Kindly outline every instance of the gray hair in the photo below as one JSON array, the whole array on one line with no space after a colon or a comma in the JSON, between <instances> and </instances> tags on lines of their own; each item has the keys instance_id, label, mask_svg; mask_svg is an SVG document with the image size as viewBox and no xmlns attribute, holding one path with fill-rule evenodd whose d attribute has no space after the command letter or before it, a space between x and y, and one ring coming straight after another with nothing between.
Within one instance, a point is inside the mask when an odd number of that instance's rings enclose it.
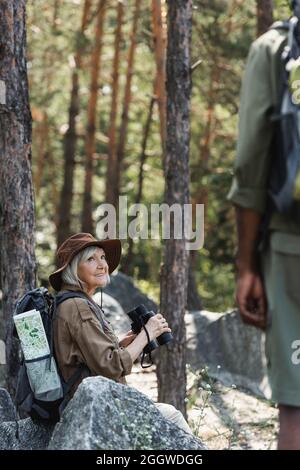
<instances>
[{"instance_id":1,"label":"gray hair","mask_svg":"<svg viewBox=\"0 0 300 470\"><path fill-rule=\"evenodd\" d=\"M98 247L96 246L91 246L84 249L74 256L74 257L71 261L63 271L61 276L63 283L73 286L78 287L84 291L86 287L86 283L78 277L78 268L81 263L87 261L96 251ZM106 285L110 283L110 277L107 273L107 280Z\"/></svg>"}]
</instances>

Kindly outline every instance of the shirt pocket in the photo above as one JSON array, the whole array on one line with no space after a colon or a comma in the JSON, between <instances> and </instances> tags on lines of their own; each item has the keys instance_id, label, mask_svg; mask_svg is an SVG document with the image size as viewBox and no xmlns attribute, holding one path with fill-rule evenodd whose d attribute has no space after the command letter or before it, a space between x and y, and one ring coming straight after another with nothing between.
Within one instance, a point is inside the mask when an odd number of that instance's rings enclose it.
<instances>
[{"instance_id":1,"label":"shirt pocket","mask_svg":"<svg viewBox=\"0 0 300 470\"><path fill-rule=\"evenodd\" d=\"M280 289L282 293L283 298L286 298L287 303L291 301L300 306L300 291L299 286L300 264L300 236L292 234L288 234L279 232L274 232L271 236L271 245L272 267L273 273L272 278L276 284L275 288Z\"/></svg>"},{"instance_id":2,"label":"shirt pocket","mask_svg":"<svg viewBox=\"0 0 300 470\"><path fill-rule=\"evenodd\" d=\"M300 255L300 236L298 235L288 233L278 232L273 232L271 235L271 240L270 240L272 251L289 255Z\"/></svg>"}]
</instances>

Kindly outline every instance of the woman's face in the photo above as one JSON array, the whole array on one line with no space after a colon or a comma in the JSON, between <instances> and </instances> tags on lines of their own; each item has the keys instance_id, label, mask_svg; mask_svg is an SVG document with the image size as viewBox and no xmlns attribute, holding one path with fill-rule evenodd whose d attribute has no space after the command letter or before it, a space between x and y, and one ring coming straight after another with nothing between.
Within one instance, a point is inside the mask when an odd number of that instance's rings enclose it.
<instances>
[{"instance_id":1,"label":"woman's face","mask_svg":"<svg viewBox=\"0 0 300 470\"><path fill-rule=\"evenodd\" d=\"M104 287L107 283L108 269L108 265L106 261L104 249L100 248L96 248L96 251L85 261L80 263L78 267L78 276L87 286L87 291L90 295L94 292L97 287Z\"/></svg>"}]
</instances>

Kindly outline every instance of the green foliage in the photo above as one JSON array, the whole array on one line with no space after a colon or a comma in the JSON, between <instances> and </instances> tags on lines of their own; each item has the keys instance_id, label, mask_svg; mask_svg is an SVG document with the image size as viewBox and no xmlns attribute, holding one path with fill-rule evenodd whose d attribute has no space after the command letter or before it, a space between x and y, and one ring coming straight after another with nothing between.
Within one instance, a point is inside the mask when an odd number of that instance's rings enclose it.
<instances>
[{"instance_id":1,"label":"green foliage","mask_svg":"<svg viewBox=\"0 0 300 470\"><path fill-rule=\"evenodd\" d=\"M201 62L193 71L193 86L191 108L190 170L191 176L190 192L193 202L205 202L205 245L198 255L197 265L195 274L204 308L223 311L233 305L234 282L233 261L236 243L233 211L226 198L231 182L236 143L240 86L246 58L250 44L256 33L256 2L235 0L194 0L192 51L192 63ZM34 119L33 132L33 172L36 180L39 169L43 167L40 191L36 195L37 256L39 264L39 277L44 283L54 267L53 258L56 246L56 220L63 173L63 154L64 136L68 126L68 109L70 102L71 80L74 64L75 47L78 43L84 52L82 66L79 76L80 113L77 119L78 134L74 196L72 211L72 231L80 231L84 174L85 138L90 77L90 57L94 39L95 7L85 34L80 33L83 0L68 0L63 2L49 2L42 5L33 1L27 2L28 62L31 105ZM137 38L137 47L133 73L132 92L125 160L122 176L122 194L128 195L128 204L134 203L137 193L141 146L155 74L151 18L149 2L143 2ZM104 202L111 98L112 70L117 1L109 2L105 23L99 89L98 120L96 134L96 148L95 175L93 183L93 208ZM158 111L155 107L147 149L147 160L144 167L144 185L142 202L148 205L163 202L164 185ZM156 240L140 240L134 244L134 278L157 302L159 298L159 276L163 243ZM121 52L120 81L118 104L118 125L120 124L134 1L129 0L126 5ZM274 18L286 17L290 14L286 2L275 1ZM44 138L42 132L46 116L49 133ZM128 245L125 241L123 251L126 255Z\"/></svg>"},{"instance_id":2,"label":"green foliage","mask_svg":"<svg viewBox=\"0 0 300 470\"><path fill-rule=\"evenodd\" d=\"M159 300L160 291L158 283L154 284L153 282L150 282L146 279L137 279L136 282L137 287L152 300L158 305L159 305L160 298Z\"/></svg>"},{"instance_id":3,"label":"green foliage","mask_svg":"<svg viewBox=\"0 0 300 470\"><path fill-rule=\"evenodd\" d=\"M199 269L196 270L196 279L203 305L206 310L220 312L226 311L232 308L234 304L234 291L235 287L234 280L234 275L232 265L228 263L221 264L221 266L213 262L206 249L202 249L200 256Z\"/></svg>"}]
</instances>

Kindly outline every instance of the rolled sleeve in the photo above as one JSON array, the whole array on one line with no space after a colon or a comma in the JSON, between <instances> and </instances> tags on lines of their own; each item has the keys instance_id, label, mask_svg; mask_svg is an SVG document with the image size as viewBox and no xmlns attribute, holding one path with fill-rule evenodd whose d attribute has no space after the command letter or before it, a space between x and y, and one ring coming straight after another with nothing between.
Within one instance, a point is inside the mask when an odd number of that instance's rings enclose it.
<instances>
[{"instance_id":1,"label":"rolled sleeve","mask_svg":"<svg viewBox=\"0 0 300 470\"><path fill-rule=\"evenodd\" d=\"M122 375L128 375L130 374L132 369L133 363L132 359L129 353L125 348L121 347L120 348L120 358L123 366L124 374Z\"/></svg>"},{"instance_id":2,"label":"rolled sleeve","mask_svg":"<svg viewBox=\"0 0 300 470\"><path fill-rule=\"evenodd\" d=\"M245 72L243 80L239 116L239 133L233 183L227 197L233 203L248 208L252 208L261 213L264 213L267 197L267 183L271 154L270 150L273 134L273 125L271 121L271 116L274 109L271 74L272 70L270 63L270 49L267 43L259 39L253 43L249 53Z\"/></svg>"},{"instance_id":3,"label":"rolled sleeve","mask_svg":"<svg viewBox=\"0 0 300 470\"><path fill-rule=\"evenodd\" d=\"M253 188L241 187L239 185L238 179L234 178L231 188L228 194L228 199L234 204L240 206L244 208L249 208L253 209L259 213L263 214L265 210L267 197L267 193L266 189Z\"/></svg>"}]
</instances>

